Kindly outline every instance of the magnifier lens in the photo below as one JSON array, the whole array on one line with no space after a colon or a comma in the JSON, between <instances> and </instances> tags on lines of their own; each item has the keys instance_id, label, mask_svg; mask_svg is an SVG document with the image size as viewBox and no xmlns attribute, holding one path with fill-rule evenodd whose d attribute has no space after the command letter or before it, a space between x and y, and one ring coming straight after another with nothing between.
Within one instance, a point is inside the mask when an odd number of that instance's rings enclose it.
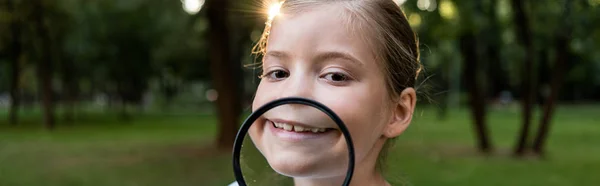
<instances>
[{"instance_id":1,"label":"magnifier lens","mask_svg":"<svg viewBox=\"0 0 600 186\"><path fill-rule=\"evenodd\" d=\"M346 177L350 159L347 140L337 122L321 109L313 106L300 103L289 103L276 106L259 115L248 130L241 148L239 161L242 174L246 184L250 186L255 185L288 185L292 186L296 182L300 182L315 179L331 177ZM339 186L343 184L340 180Z\"/></svg>"},{"instance_id":2,"label":"magnifier lens","mask_svg":"<svg viewBox=\"0 0 600 186\"><path fill-rule=\"evenodd\" d=\"M257 148L253 142L250 135L246 134L244 142L241 149L240 162L241 168L243 172L243 176L248 186L271 186L269 185L293 186L293 179L282 175L273 170L268 163L266 159Z\"/></svg>"}]
</instances>

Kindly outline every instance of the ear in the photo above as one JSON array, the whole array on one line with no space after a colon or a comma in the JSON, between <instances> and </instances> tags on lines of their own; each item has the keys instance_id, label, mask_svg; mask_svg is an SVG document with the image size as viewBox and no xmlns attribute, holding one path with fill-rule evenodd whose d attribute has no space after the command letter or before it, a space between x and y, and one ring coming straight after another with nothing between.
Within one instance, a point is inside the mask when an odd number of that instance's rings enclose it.
<instances>
[{"instance_id":1,"label":"ear","mask_svg":"<svg viewBox=\"0 0 600 186\"><path fill-rule=\"evenodd\" d=\"M405 131L411 122L414 110L416 103L416 93L414 89L409 87L404 89L401 93L398 98L392 106L392 114L384 132L384 136L388 138L393 138L398 136Z\"/></svg>"}]
</instances>

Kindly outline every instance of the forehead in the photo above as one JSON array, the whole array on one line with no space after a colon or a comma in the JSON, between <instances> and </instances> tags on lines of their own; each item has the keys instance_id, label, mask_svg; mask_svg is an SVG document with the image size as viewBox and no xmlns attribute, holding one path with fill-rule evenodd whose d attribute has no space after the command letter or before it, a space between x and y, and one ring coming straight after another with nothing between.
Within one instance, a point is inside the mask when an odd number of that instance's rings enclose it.
<instances>
[{"instance_id":1,"label":"forehead","mask_svg":"<svg viewBox=\"0 0 600 186\"><path fill-rule=\"evenodd\" d=\"M291 53L295 56L307 56L314 55L320 52L338 51L348 53L353 55L361 61L370 61L373 57L370 51L368 45L362 38L364 34L353 28L358 25L353 25L348 14L344 8L340 6L330 5L324 5L307 11L303 11L293 14L283 14L274 21L268 40L267 51L283 51L287 53Z\"/></svg>"}]
</instances>

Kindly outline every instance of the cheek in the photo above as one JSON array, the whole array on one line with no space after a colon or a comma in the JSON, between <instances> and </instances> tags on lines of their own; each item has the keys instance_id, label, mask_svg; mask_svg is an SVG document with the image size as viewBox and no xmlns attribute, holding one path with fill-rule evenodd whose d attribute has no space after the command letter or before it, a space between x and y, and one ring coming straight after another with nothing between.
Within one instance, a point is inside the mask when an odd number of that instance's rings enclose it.
<instances>
[{"instance_id":1,"label":"cheek","mask_svg":"<svg viewBox=\"0 0 600 186\"><path fill-rule=\"evenodd\" d=\"M248 134L250 138L257 148L261 152L261 154L264 149L263 144L263 139L265 120L261 118L258 118L252 125L248 130ZM252 110L253 112L261 106L272 100L271 97L270 92L272 91L264 91L268 89L266 85L269 83L262 83L262 80L261 82L257 88L252 104Z\"/></svg>"},{"instance_id":2,"label":"cheek","mask_svg":"<svg viewBox=\"0 0 600 186\"><path fill-rule=\"evenodd\" d=\"M266 141L261 138L263 138L264 130L263 131L264 125L264 121L261 121L261 119L258 119L249 129L247 134L250 138L250 139L253 143L259 152L263 153L264 146L263 141Z\"/></svg>"},{"instance_id":3,"label":"cheek","mask_svg":"<svg viewBox=\"0 0 600 186\"><path fill-rule=\"evenodd\" d=\"M333 95L331 96L327 96L326 105L330 106L345 122L350 122L346 125L351 125L352 128L372 128L371 131L378 125L382 125L385 117L389 111L387 106L389 105L386 94L387 92L383 86L375 86L380 83L374 82L365 82L352 86L351 86L342 90L333 90L323 95Z\"/></svg>"},{"instance_id":4,"label":"cheek","mask_svg":"<svg viewBox=\"0 0 600 186\"><path fill-rule=\"evenodd\" d=\"M261 82L257 88L257 90L256 90L252 104L252 111L254 111L259 107L265 103L265 93L267 93L263 90L265 89L264 86L265 86L264 83Z\"/></svg>"},{"instance_id":5,"label":"cheek","mask_svg":"<svg viewBox=\"0 0 600 186\"><path fill-rule=\"evenodd\" d=\"M376 142L380 139L385 127L389 113L388 104L385 99L386 90L380 87L373 87L365 85L361 87L356 87L347 91L337 91L335 98L328 99L326 104L344 121L350 132L356 147L357 158L364 158L370 151Z\"/></svg>"},{"instance_id":6,"label":"cheek","mask_svg":"<svg viewBox=\"0 0 600 186\"><path fill-rule=\"evenodd\" d=\"M275 100L278 96L279 92L277 91L271 91L275 88L272 83L264 82L262 82L267 80L261 80L261 81L258 86L253 99L252 106L252 110L253 112L261 106L271 101Z\"/></svg>"},{"instance_id":7,"label":"cheek","mask_svg":"<svg viewBox=\"0 0 600 186\"><path fill-rule=\"evenodd\" d=\"M362 102L358 100L353 100L351 101L347 101L340 103L340 107L333 108L335 112L339 115L345 123L353 136L357 136L354 138L378 138L382 134L385 123L383 118L385 112L384 107L378 106L384 103L379 102L367 101Z\"/></svg>"}]
</instances>

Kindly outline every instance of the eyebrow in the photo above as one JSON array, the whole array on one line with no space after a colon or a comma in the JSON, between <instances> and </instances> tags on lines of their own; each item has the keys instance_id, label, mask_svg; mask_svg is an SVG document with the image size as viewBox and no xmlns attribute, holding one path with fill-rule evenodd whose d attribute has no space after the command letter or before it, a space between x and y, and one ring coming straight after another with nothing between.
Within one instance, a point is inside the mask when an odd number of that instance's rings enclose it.
<instances>
[{"instance_id":1,"label":"eyebrow","mask_svg":"<svg viewBox=\"0 0 600 186\"><path fill-rule=\"evenodd\" d=\"M316 61L323 61L335 59L343 59L351 62L359 66L363 66L365 64L361 62L361 61L354 57L350 54L343 52L331 51L333 52L326 52L318 54L314 59Z\"/></svg>"},{"instance_id":2,"label":"eyebrow","mask_svg":"<svg viewBox=\"0 0 600 186\"><path fill-rule=\"evenodd\" d=\"M359 66L364 66L364 63L354 57L350 54L343 52L333 51L329 51L331 52L326 52L320 53L316 56L315 56L313 60L316 61L320 62L335 59L341 59L349 61ZM286 52L282 51L268 51L265 56L269 56L282 59L290 59L290 55Z\"/></svg>"},{"instance_id":3,"label":"eyebrow","mask_svg":"<svg viewBox=\"0 0 600 186\"><path fill-rule=\"evenodd\" d=\"M287 59L291 58L289 57L291 56L287 53L282 51L268 51L265 55L265 57L271 56L272 57Z\"/></svg>"}]
</instances>

